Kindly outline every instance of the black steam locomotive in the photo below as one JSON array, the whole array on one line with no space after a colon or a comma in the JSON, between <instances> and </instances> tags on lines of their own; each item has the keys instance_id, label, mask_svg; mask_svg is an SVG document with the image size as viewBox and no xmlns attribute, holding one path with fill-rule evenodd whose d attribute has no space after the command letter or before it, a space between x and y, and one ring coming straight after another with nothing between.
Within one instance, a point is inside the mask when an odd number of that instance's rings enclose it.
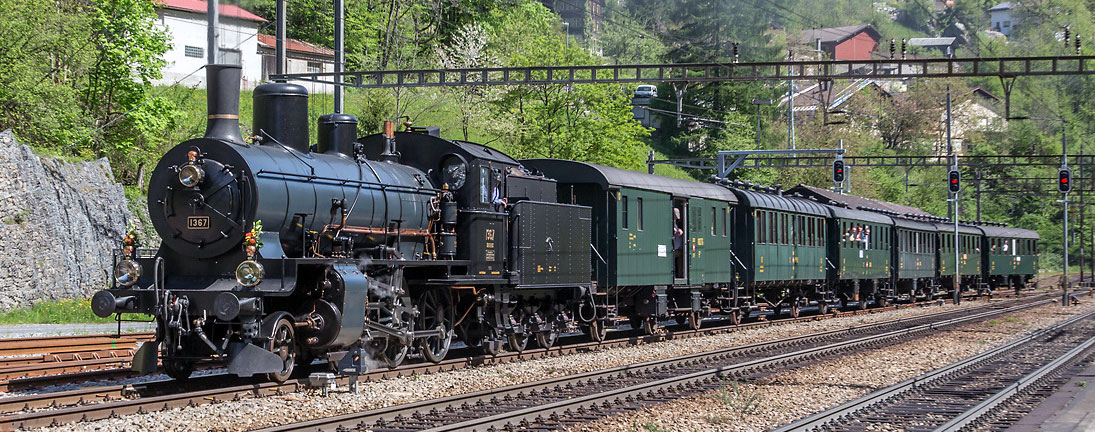
<instances>
[{"instance_id":1,"label":"black steam locomotive","mask_svg":"<svg viewBox=\"0 0 1095 432\"><path fill-rule=\"evenodd\" d=\"M146 369L159 357L166 373L175 378L188 377L196 361L225 358L229 372L243 376L266 374L279 382L288 378L296 363L324 357L334 362L359 348L392 367L413 353L438 363L447 355L454 333L467 344L495 353L507 342L512 349L524 349L530 337L549 347L579 313L590 321L594 316L589 275L589 207L556 203L556 183L526 170L515 160L482 145L440 139L436 133L395 133L389 121L383 134L357 140L356 118L340 113L320 117L318 142L313 150L308 137L306 89L286 83L263 84L254 90L254 136L243 140L238 128L239 67L208 66L208 120L206 136L181 143L165 154L151 175L148 200L149 217L163 242L154 254L128 242L118 255L114 287L95 294L92 309L102 317L118 312L149 314L157 319L156 343L143 346L134 363ZM505 266L511 253L519 259L528 273Z\"/></svg>"},{"instance_id":2,"label":"black steam locomotive","mask_svg":"<svg viewBox=\"0 0 1095 432\"><path fill-rule=\"evenodd\" d=\"M143 345L133 360L136 370L154 371L158 359L167 375L185 379L198 361L223 360L230 373L242 376L261 374L282 382L300 365L324 358L339 370L358 368L366 356L392 368L413 355L437 363L446 357L454 338L485 353L527 349L532 338L539 347L551 347L562 333L582 330L594 340L604 340L608 327L626 319L634 329L651 334L667 318L697 329L704 318L718 313L734 321L774 309L795 316L804 308L858 307L946 295L958 266L961 290L1028 283L1037 266L1037 234L1025 230L963 225L956 252L952 226L931 218L826 199L738 185L689 182L579 162L545 159L520 162L484 145L443 139L433 127L396 132L389 121L381 134L358 138L355 117L334 113L319 118L317 144L310 145L307 92L300 86L282 83L263 84L254 90L254 136L243 139L238 128L239 66L208 66L208 122L206 136L181 143L164 154L149 183L148 211L162 242L157 250L143 249L131 235L116 254L115 285L93 296L95 314L138 313L156 317L156 341Z\"/></svg>"}]
</instances>

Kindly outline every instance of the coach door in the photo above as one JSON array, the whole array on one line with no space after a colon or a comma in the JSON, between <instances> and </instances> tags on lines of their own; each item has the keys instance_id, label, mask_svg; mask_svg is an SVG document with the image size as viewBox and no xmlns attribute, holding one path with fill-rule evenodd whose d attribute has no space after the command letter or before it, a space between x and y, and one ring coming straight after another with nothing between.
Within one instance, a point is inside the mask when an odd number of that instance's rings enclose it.
<instances>
[{"instance_id":1,"label":"coach door","mask_svg":"<svg viewBox=\"0 0 1095 432\"><path fill-rule=\"evenodd\" d=\"M674 230L672 242L674 265L674 284L685 284L688 282L689 254L689 246L692 229L693 220L689 212L689 207L686 199L677 198L673 198L674 219L673 222ZM680 214L680 218L675 216Z\"/></svg>"}]
</instances>

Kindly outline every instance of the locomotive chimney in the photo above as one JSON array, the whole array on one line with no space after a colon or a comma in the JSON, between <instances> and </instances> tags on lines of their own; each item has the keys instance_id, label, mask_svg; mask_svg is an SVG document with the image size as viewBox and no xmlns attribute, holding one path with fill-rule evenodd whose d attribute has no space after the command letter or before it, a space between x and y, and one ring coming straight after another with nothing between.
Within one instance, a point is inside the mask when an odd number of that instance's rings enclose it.
<instances>
[{"instance_id":1,"label":"locomotive chimney","mask_svg":"<svg viewBox=\"0 0 1095 432\"><path fill-rule=\"evenodd\" d=\"M381 160L391 162L397 162L401 154L397 151L394 130L395 126L393 121L384 121L383 126L383 134L385 138L385 150L380 156Z\"/></svg>"},{"instance_id":2,"label":"locomotive chimney","mask_svg":"<svg viewBox=\"0 0 1095 432\"><path fill-rule=\"evenodd\" d=\"M207 109L207 126L205 137L243 144L239 126L239 105L241 70L241 65L214 65L206 65Z\"/></svg>"}]
</instances>

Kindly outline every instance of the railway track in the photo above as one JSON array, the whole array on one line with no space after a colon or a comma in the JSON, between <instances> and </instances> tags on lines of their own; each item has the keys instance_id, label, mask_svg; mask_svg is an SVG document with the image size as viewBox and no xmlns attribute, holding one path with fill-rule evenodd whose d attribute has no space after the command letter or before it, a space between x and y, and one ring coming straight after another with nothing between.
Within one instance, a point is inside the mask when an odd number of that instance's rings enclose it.
<instances>
[{"instance_id":1,"label":"railway track","mask_svg":"<svg viewBox=\"0 0 1095 432\"><path fill-rule=\"evenodd\" d=\"M1095 312L1077 316L1013 342L875 392L861 398L774 430L778 432L803 431L851 431L867 430L871 424L887 424L897 429L909 431L956 431L977 428L1003 430L1031 409L1042 398L1034 397L1062 382L1058 378L1063 370L1076 367L1095 353Z\"/></svg>"},{"instance_id":2,"label":"railway track","mask_svg":"<svg viewBox=\"0 0 1095 432\"><path fill-rule=\"evenodd\" d=\"M90 381L128 378L138 376L128 368L132 358L140 343L151 340L154 335L150 332L124 334L119 336L109 334L15 339L0 340L0 392L34 390L51 386ZM882 312L912 305L903 304L870 310L873 312ZM749 323L740 328L770 324L762 323ZM726 328L720 327L712 329L704 329L703 332L720 331ZM796 318L786 322L795 322L817 318ZM1012 298L1012 294L998 295L994 298ZM830 316L845 316L850 313L863 312L842 312ZM970 294L967 299L974 300L982 297ZM924 301L916 305L930 304L935 301Z\"/></svg>"},{"instance_id":3,"label":"railway track","mask_svg":"<svg viewBox=\"0 0 1095 432\"><path fill-rule=\"evenodd\" d=\"M804 363L860 350L892 344L946 327L988 319L995 316L1050 303L1055 300L1041 300L1005 307L987 306L978 310L953 311L880 323L660 360L483 391L264 429L264 432L347 430L394 431L424 430L437 431L475 431L504 430L515 427L533 430L552 430L614 414L652 402L662 401L722 386L725 379L737 379L799 366Z\"/></svg>"},{"instance_id":4,"label":"railway track","mask_svg":"<svg viewBox=\"0 0 1095 432\"><path fill-rule=\"evenodd\" d=\"M222 374L193 377L184 383L163 379L138 384L102 386L5 398L0 399L0 430L46 426L84 420L93 420L122 415L251 397L259 397L290 393L310 388L307 378L292 379L282 384L253 379L238 378ZM677 331L649 336L618 336L629 332L611 332L609 340L600 343L586 342L563 345L547 349L532 349L520 353L508 352L489 357L483 356L453 358L437 364L429 363L407 364L391 370L377 370L362 376L363 380L375 380L393 377L452 370L464 367L514 362L622 346L696 337L745 329L883 312L898 309L923 306L923 304L906 304L873 309L850 311L788 319L755 322L739 325ZM346 385L349 378L340 376L339 385ZM924 317L932 317L956 312L932 313ZM1034 301L1036 296L1016 300L1022 302ZM306 376L309 370L304 370L301 376Z\"/></svg>"},{"instance_id":5,"label":"railway track","mask_svg":"<svg viewBox=\"0 0 1095 432\"><path fill-rule=\"evenodd\" d=\"M127 367L139 344L153 338L153 333L144 332L116 335L87 335L0 339L0 392L40 387L52 384L68 382L86 377L95 379L125 376L122 368Z\"/></svg>"}]
</instances>

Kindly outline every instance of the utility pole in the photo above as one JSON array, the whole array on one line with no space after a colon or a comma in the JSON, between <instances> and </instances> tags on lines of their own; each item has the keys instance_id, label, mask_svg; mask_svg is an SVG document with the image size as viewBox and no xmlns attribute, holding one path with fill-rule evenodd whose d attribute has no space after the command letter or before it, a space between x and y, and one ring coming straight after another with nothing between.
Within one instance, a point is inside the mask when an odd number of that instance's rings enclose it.
<instances>
[{"instance_id":1,"label":"utility pole","mask_svg":"<svg viewBox=\"0 0 1095 432\"><path fill-rule=\"evenodd\" d=\"M207 60L207 64L218 64L218 30L219 25L218 10L218 0L209 0L207 4L207 43L208 47Z\"/></svg>"},{"instance_id":2,"label":"utility pole","mask_svg":"<svg viewBox=\"0 0 1095 432\"><path fill-rule=\"evenodd\" d=\"M343 67L345 59L344 46L344 0L334 0L334 33L335 55L334 70L335 74L343 72ZM336 79L334 84L333 95L334 113L340 113L344 112L343 89L341 85L341 79Z\"/></svg>"},{"instance_id":3,"label":"utility pole","mask_svg":"<svg viewBox=\"0 0 1095 432\"><path fill-rule=\"evenodd\" d=\"M954 153L951 138L951 98L950 87L948 83L947 89L945 110L946 108L946 113L945 136L947 152L948 156L957 157ZM955 212L948 206L949 217L955 218ZM893 43L891 40L891 51L893 51Z\"/></svg>"},{"instance_id":4,"label":"utility pole","mask_svg":"<svg viewBox=\"0 0 1095 432\"><path fill-rule=\"evenodd\" d=\"M796 150L795 128L794 111L794 99L795 95L794 90L794 80L788 80L788 116L789 120L788 139L788 145L791 150ZM789 72L788 76L793 76L794 72L794 67L792 64L789 68ZM789 50L788 57L789 62L793 60L793 51Z\"/></svg>"}]
</instances>

